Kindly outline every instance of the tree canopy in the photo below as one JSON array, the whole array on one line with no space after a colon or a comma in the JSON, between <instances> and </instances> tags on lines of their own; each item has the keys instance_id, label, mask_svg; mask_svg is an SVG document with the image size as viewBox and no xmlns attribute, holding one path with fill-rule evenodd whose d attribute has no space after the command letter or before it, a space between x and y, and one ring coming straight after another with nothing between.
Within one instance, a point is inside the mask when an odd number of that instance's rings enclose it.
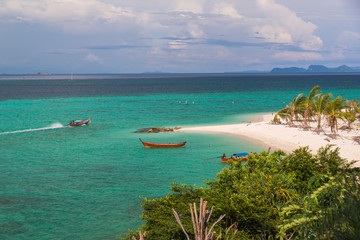
<instances>
[{"instance_id":1,"label":"tree canopy","mask_svg":"<svg viewBox=\"0 0 360 240\"><path fill-rule=\"evenodd\" d=\"M348 163L339 156L338 149L329 145L318 150L317 154L312 154L307 147L300 148L287 155L281 151L256 153L249 155L247 163L229 161L228 166L218 173L216 179L206 182L206 187L198 187L190 185L173 184L168 195L160 198L152 199L143 198L143 213L141 217L146 222L139 230L146 231L147 235L146 239L185 239L184 232L174 217L172 209L176 210L184 228L190 236L194 236L194 228L188 204L198 202L202 198L208 202L208 206L214 206L209 225L214 224L215 220L226 215L214 228L216 239L345 239L359 239L360 233L360 200L359 169L352 168L352 163ZM124 238L129 240L131 236L137 236L138 232L131 232Z\"/></svg>"}]
</instances>

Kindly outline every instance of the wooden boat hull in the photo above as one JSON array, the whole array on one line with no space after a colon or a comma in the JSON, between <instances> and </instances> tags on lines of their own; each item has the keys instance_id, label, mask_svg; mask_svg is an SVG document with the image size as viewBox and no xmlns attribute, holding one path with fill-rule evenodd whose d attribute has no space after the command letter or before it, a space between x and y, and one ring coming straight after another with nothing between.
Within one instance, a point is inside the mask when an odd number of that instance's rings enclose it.
<instances>
[{"instance_id":1,"label":"wooden boat hull","mask_svg":"<svg viewBox=\"0 0 360 240\"><path fill-rule=\"evenodd\" d=\"M186 141L185 141L181 143L151 143L142 141L139 137L139 139L142 143L144 146L145 147L155 147L162 148L179 147L184 147L186 143Z\"/></svg>"},{"instance_id":2,"label":"wooden boat hull","mask_svg":"<svg viewBox=\"0 0 360 240\"><path fill-rule=\"evenodd\" d=\"M87 122L81 122L83 123L75 124L69 124L70 127L74 127L87 125L89 123ZM86 119L86 121L87 121L87 120Z\"/></svg>"},{"instance_id":3,"label":"wooden boat hull","mask_svg":"<svg viewBox=\"0 0 360 240\"><path fill-rule=\"evenodd\" d=\"M234 161L239 161L246 162L248 160L247 157L241 157L239 158L221 158L222 160L222 162L226 162L231 160Z\"/></svg>"}]
</instances>

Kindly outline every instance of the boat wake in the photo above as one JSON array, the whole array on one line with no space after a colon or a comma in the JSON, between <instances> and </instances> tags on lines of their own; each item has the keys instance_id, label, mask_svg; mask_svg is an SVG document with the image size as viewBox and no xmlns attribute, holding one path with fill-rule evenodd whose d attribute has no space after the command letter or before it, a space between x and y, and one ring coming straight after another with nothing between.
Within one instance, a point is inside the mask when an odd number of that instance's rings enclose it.
<instances>
[{"instance_id":1,"label":"boat wake","mask_svg":"<svg viewBox=\"0 0 360 240\"><path fill-rule=\"evenodd\" d=\"M4 132L0 133L0 135L14 134L19 133L30 132L37 131L48 130L60 128L66 127L60 123L54 123L50 125L50 126L42 128L32 129L17 130L17 131Z\"/></svg>"}]
</instances>

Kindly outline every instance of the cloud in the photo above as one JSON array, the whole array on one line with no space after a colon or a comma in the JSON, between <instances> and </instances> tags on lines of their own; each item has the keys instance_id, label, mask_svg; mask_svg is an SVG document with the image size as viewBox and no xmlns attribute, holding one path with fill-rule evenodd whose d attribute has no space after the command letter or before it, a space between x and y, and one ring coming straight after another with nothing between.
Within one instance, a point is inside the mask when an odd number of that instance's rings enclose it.
<instances>
[{"instance_id":1,"label":"cloud","mask_svg":"<svg viewBox=\"0 0 360 240\"><path fill-rule=\"evenodd\" d=\"M203 4L206 2L203 0L180 0L182 1L177 1L177 4L175 8L175 11L186 12L199 13L203 13Z\"/></svg>"},{"instance_id":2,"label":"cloud","mask_svg":"<svg viewBox=\"0 0 360 240\"><path fill-rule=\"evenodd\" d=\"M11 21L24 21L36 23L57 25L66 31L77 33L108 30L121 34L126 33L130 36L137 37L144 36L153 38L157 36L171 35L183 37L205 38L212 38L216 35L222 34L226 36L226 40L247 42L252 38L256 37L258 41L296 45L305 50L319 50L322 46L322 40L313 33L317 27L313 23L305 21L299 17L290 9L271 0L244 0L240 2L233 0L225 0L221 2L214 0L186 0L180 1L170 0L165 3L157 0L151 0L143 6L132 2L121 2L109 0L64 0L60 1L48 0L2 0L2 6L0 10L0 19Z\"/></svg>"},{"instance_id":3,"label":"cloud","mask_svg":"<svg viewBox=\"0 0 360 240\"><path fill-rule=\"evenodd\" d=\"M88 54L85 58L86 61L93 62L97 62L101 63L102 61L101 62L100 58L93 54Z\"/></svg>"},{"instance_id":4,"label":"cloud","mask_svg":"<svg viewBox=\"0 0 360 240\"><path fill-rule=\"evenodd\" d=\"M233 5L228 3L223 2L221 3L215 3L212 12L214 14L218 14L230 17L230 18L239 19L243 18L234 7Z\"/></svg>"},{"instance_id":5,"label":"cloud","mask_svg":"<svg viewBox=\"0 0 360 240\"><path fill-rule=\"evenodd\" d=\"M352 59L356 61L359 61L360 51L360 44L359 46L360 38L360 33L346 30L347 31L342 31L337 38L334 46L331 50L331 52L328 57L330 59L341 59L339 60L348 59Z\"/></svg>"},{"instance_id":6,"label":"cloud","mask_svg":"<svg viewBox=\"0 0 360 240\"><path fill-rule=\"evenodd\" d=\"M22 21L37 22L48 24L53 24L61 26L66 29L70 29L79 26L79 29L86 29L91 28L95 24L100 22L109 23L115 23L127 18L135 19L137 16L131 9L110 4L100 0L63 0L59 1L47 0L2 0L0 11L0 18L5 18L9 21L16 19L21 19Z\"/></svg>"},{"instance_id":7,"label":"cloud","mask_svg":"<svg viewBox=\"0 0 360 240\"><path fill-rule=\"evenodd\" d=\"M143 48L147 48L150 46L143 46L131 45L123 44L121 45L105 45L89 46L85 47L85 49L94 50L113 50L126 49Z\"/></svg>"},{"instance_id":8,"label":"cloud","mask_svg":"<svg viewBox=\"0 0 360 240\"><path fill-rule=\"evenodd\" d=\"M286 51L284 52L278 52L273 55L272 58L279 60L286 61L297 61L304 60L308 61L319 60L323 60L323 56L319 53L315 52L298 52Z\"/></svg>"},{"instance_id":9,"label":"cloud","mask_svg":"<svg viewBox=\"0 0 360 240\"><path fill-rule=\"evenodd\" d=\"M336 45L344 50L360 49L360 44L359 46L360 38L360 33L356 32L348 31L343 31L338 37L336 41Z\"/></svg>"},{"instance_id":10,"label":"cloud","mask_svg":"<svg viewBox=\"0 0 360 240\"><path fill-rule=\"evenodd\" d=\"M316 30L317 26L310 22L305 21L296 15L296 13L292 11L288 8L282 5L276 3L272 0L256 0L257 5L259 9L263 15L262 19L258 21L258 24L254 28L260 37L262 37L267 41L281 43L291 44L299 46L305 50L320 50L322 46L322 41L319 36L314 35L314 31Z\"/></svg>"},{"instance_id":11,"label":"cloud","mask_svg":"<svg viewBox=\"0 0 360 240\"><path fill-rule=\"evenodd\" d=\"M187 43L181 40L173 40L168 42L169 49L173 50L184 49L185 49L187 44L185 44Z\"/></svg>"}]
</instances>

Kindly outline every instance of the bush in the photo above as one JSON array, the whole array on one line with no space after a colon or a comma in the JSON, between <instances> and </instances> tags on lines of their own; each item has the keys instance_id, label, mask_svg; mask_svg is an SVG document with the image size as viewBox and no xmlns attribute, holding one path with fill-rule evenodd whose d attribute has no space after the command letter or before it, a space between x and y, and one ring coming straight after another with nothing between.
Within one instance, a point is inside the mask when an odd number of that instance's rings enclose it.
<instances>
[{"instance_id":1,"label":"bush","mask_svg":"<svg viewBox=\"0 0 360 240\"><path fill-rule=\"evenodd\" d=\"M189 207L189 203L198 202L201 197L208 202L209 206L214 205L214 209L211 219L218 219L221 215L226 214L225 218L217 224L215 230L218 235L218 239L265 239L286 238L293 234L293 238L312 237L319 240L323 236L335 237L339 234L350 238L358 233L360 228L359 211L360 207L359 184L359 174L339 156L338 149L332 150L330 145L318 150L317 155L313 156L310 152L308 147L300 148L288 155L281 151L276 151L270 154L266 152L250 154L246 163L228 161L229 166L217 174L217 179L206 182L207 187L201 188L188 185L173 184L170 194L164 197L150 200L143 198L143 213L141 217L147 222L140 229L147 232L147 239L184 239L184 234L181 228L176 222L172 212L173 207L178 213L182 223L189 235L194 235ZM322 230L331 228L330 236Z\"/></svg>"}]
</instances>

